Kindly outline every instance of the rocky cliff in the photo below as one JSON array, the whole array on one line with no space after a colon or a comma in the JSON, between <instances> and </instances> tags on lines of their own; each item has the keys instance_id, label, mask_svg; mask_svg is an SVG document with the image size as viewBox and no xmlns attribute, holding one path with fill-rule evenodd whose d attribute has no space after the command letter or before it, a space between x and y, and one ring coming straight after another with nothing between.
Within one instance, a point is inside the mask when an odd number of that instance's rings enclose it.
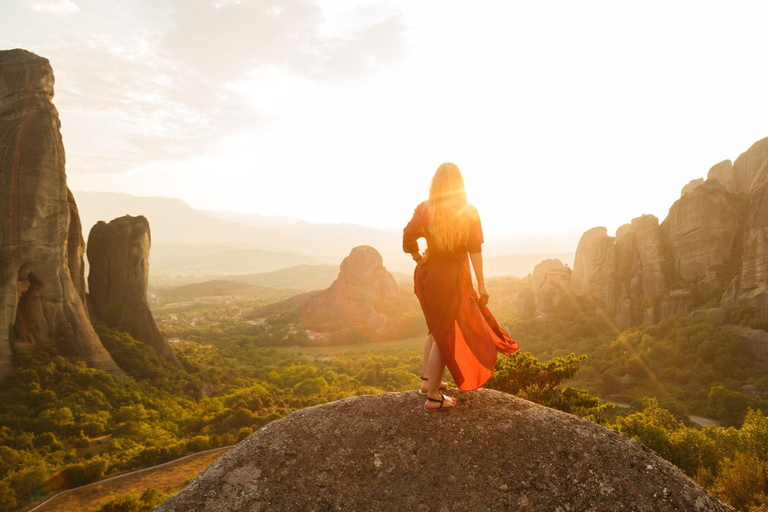
<instances>
[{"instance_id":1,"label":"rocky cliff","mask_svg":"<svg viewBox=\"0 0 768 512\"><path fill-rule=\"evenodd\" d=\"M768 185L768 138L755 143L733 163L728 159L710 168L707 179L694 179L682 189L681 197L671 206L668 215L660 225L654 216L644 215L619 228L615 237L609 236L605 227L592 228L583 234L576 252L571 290L598 298L620 328L643 322L654 323L674 315L687 315L714 299L724 306L730 305L751 307L761 317L768 318L768 200L764 201Z\"/></svg>"},{"instance_id":2,"label":"rocky cliff","mask_svg":"<svg viewBox=\"0 0 768 512\"><path fill-rule=\"evenodd\" d=\"M463 510L722 511L731 510L708 494L674 466L635 441L586 420L497 391L483 389L458 394L458 407L448 412L424 413L424 398L412 392L359 396L300 410L264 426L223 455L182 490L157 508L157 512L341 510L391 511L436 510Z\"/></svg>"},{"instance_id":3,"label":"rocky cliff","mask_svg":"<svg viewBox=\"0 0 768 512\"><path fill-rule=\"evenodd\" d=\"M154 348L158 355L179 368L184 368L158 327L150 310L147 295L151 238L149 223L145 217L125 215L108 222L100 221L92 227L88 238L87 253L89 264L88 287L88 300L96 317L107 325L129 333L135 338Z\"/></svg>"},{"instance_id":4,"label":"rocky cliff","mask_svg":"<svg viewBox=\"0 0 768 512\"><path fill-rule=\"evenodd\" d=\"M382 258L377 250L369 246L358 246L342 261L337 279L325 290L304 293L255 310L246 316L253 318L259 318L277 314L287 315L291 319L302 322L308 329L324 333L330 333L352 327L374 336L392 327L392 323L399 314L418 308L418 304L412 294L401 293L394 278L384 267Z\"/></svg>"},{"instance_id":5,"label":"rocky cliff","mask_svg":"<svg viewBox=\"0 0 768 512\"><path fill-rule=\"evenodd\" d=\"M111 372L122 373L98 338L90 323L84 301L83 251L84 244L76 203L66 184L65 157L60 131L58 112L52 102L54 81L52 69L47 60L24 50L0 51L0 325L0 380L12 370L12 345L17 344L34 344L44 340L54 340L62 355Z\"/></svg>"}]
</instances>

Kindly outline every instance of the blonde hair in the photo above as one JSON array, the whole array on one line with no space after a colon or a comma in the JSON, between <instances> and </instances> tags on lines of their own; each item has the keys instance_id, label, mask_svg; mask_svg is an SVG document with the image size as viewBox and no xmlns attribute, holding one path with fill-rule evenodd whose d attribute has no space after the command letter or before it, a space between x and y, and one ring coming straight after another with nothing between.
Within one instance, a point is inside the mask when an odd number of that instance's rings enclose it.
<instances>
[{"instance_id":1,"label":"blonde hair","mask_svg":"<svg viewBox=\"0 0 768 512\"><path fill-rule=\"evenodd\" d=\"M452 163L443 163L438 168L432 178L427 206L428 216L428 229L433 238L438 249L444 251L450 251L454 250L467 242L469 236L470 222L470 214L463 177L458 167Z\"/></svg>"}]
</instances>

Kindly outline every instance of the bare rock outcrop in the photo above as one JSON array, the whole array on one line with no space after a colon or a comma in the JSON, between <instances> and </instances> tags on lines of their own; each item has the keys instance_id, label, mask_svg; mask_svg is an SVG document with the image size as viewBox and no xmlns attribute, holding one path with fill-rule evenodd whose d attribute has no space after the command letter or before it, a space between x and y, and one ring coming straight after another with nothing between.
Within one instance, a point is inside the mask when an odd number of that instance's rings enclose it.
<instances>
[{"instance_id":1,"label":"bare rock outcrop","mask_svg":"<svg viewBox=\"0 0 768 512\"><path fill-rule=\"evenodd\" d=\"M531 278L531 291L535 290L534 295L534 303L533 310L544 315L555 310L558 305L568 293L572 271L568 266L563 264L559 259L546 259L535 266Z\"/></svg>"},{"instance_id":2,"label":"bare rock outcrop","mask_svg":"<svg viewBox=\"0 0 768 512\"><path fill-rule=\"evenodd\" d=\"M682 188L681 193L681 197L692 192L700 185L704 184L704 178L698 178L691 181Z\"/></svg>"},{"instance_id":3,"label":"bare rock outcrop","mask_svg":"<svg viewBox=\"0 0 768 512\"><path fill-rule=\"evenodd\" d=\"M573 291L594 297L602 301L607 311L613 313L616 305L615 278L616 263L614 237L607 236L607 229L603 227L595 227L584 233L579 242L575 255L573 271L571 277L570 284Z\"/></svg>"},{"instance_id":4,"label":"bare rock outcrop","mask_svg":"<svg viewBox=\"0 0 768 512\"><path fill-rule=\"evenodd\" d=\"M726 160L711 167L706 180L694 179L683 188L681 196L671 207L667 216L660 226L656 217L644 215L619 228L614 239L603 226L586 231L577 248L571 287L574 292L586 294L602 301L608 314L613 314L616 325L621 328L640 323L655 323L671 316L691 314L691 310L703 306L705 301L719 300L721 306L750 307L759 317L768 318L768 137L755 143L734 162ZM611 251L614 259L611 266Z\"/></svg>"},{"instance_id":5,"label":"bare rock outcrop","mask_svg":"<svg viewBox=\"0 0 768 512\"><path fill-rule=\"evenodd\" d=\"M322 333L333 333L344 329L353 328L374 338L393 327L392 322L399 314L411 310L416 311L418 307L415 297L409 294L400 293L395 279L384 266L381 255L375 248L368 246L358 246L342 261L337 278L328 289L305 293L256 309L245 316L252 318L261 318L273 315L283 315L301 322L310 330Z\"/></svg>"},{"instance_id":6,"label":"bare rock outcrop","mask_svg":"<svg viewBox=\"0 0 768 512\"><path fill-rule=\"evenodd\" d=\"M716 180L728 190L733 192L735 188L733 172L733 164L731 160L725 160L711 167L707 175L707 181Z\"/></svg>"},{"instance_id":7,"label":"bare rock outcrop","mask_svg":"<svg viewBox=\"0 0 768 512\"><path fill-rule=\"evenodd\" d=\"M685 281L693 281L703 278L710 267L730 260L740 240L742 220L737 207L724 187L717 180L707 182L677 200L670 209L668 215L661 225L662 236L666 245L671 247L673 269Z\"/></svg>"},{"instance_id":8,"label":"bare rock outcrop","mask_svg":"<svg viewBox=\"0 0 768 512\"><path fill-rule=\"evenodd\" d=\"M756 142L746 151L739 156L732 165L730 160L723 161L711 168L707 176L708 180L717 179L728 191L736 193L743 192L748 192L756 175L762 167L768 155L768 138L764 138Z\"/></svg>"},{"instance_id":9,"label":"bare rock outcrop","mask_svg":"<svg viewBox=\"0 0 768 512\"><path fill-rule=\"evenodd\" d=\"M267 424L227 452L174 496L159 506L157 512L196 512L330 510L403 511L426 510L493 510L540 511L546 510L637 511L724 511L732 510L708 494L677 468L635 441L589 421L497 391L483 389L458 395L458 407L446 413L424 413L423 400L415 391L353 397L304 409Z\"/></svg>"},{"instance_id":10,"label":"bare rock outcrop","mask_svg":"<svg viewBox=\"0 0 768 512\"><path fill-rule=\"evenodd\" d=\"M608 237L606 227L596 227L584 233L577 248L571 282L571 290L594 297L602 301L608 313L614 315L616 323L621 327L641 322L644 314L642 307L647 301L666 294L669 286L669 279L665 261L658 219L652 215L643 215L618 228L615 237Z\"/></svg>"},{"instance_id":11,"label":"bare rock outcrop","mask_svg":"<svg viewBox=\"0 0 768 512\"><path fill-rule=\"evenodd\" d=\"M88 237L87 254L89 264L88 287L88 300L97 318L108 325L129 333L136 339L154 348L158 355L179 368L183 368L175 353L159 329L150 310L147 295L151 238L149 223L145 217L125 215L108 222L101 221L93 226Z\"/></svg>"},{"instance_id":12,"label":"bare rock outcrop","mask_svg":"<svg viewBox=\"0 0 768 512\"><path fill-rule=\"evenodd\" d=\"M743 249L741 255L742 264L740 274L732 280L722 298L722 305L748 306L754 308L761 317L768 318L768 137L756 143L745 153L741 155L734 166L755 171L749 190L749 210L742 242Z\"/></svg>"},{"instance_id":13,"label":"bare rock outcrop","mask_svg":"<svg viewBox=\"0 0 768 512\"><path fill-rule=\"evenodd\" d=\"M565 266L560 259L547 259L542 261L535 266L532 273L532 282L531 284L534 289L537 289L543 285L546 281L549 273L555 271L565 271Z\"/></svg>"},{"instance_id":14,"label":"bare rock outcrop","mask_svg":"<svg viewBox=\"0 0 768 512\"><path fill-rule=\"evenodd\" d=\"M54 340L60 354L71 359L84 361L91 366L115 373L122 373L93 330L84 301L83 255L84 245L76 203L66 184L65 155L61 137L58 113L52 102L54 81L53 72L48 60L23 50L0 51L0 325L0 380L12 370L12 344L34 344L44 340Z\"/></svg>"}]
</instances>

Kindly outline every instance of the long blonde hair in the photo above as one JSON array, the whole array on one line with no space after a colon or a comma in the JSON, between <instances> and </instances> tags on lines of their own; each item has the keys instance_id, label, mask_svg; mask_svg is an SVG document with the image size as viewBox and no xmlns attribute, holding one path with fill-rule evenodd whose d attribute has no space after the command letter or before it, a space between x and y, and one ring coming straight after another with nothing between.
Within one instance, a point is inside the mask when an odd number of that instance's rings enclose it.
<instances>
[{"instance_id":1,"label":"long blonde hair","mask_svg":"<svg viewBox=\"0 0 768 512\"><path fill-rule=\"evenodd\" d=\"M463 177L458 167L452 163L443 163L438 168L432 178L427 206L428 216L428 229L434 240L437 248L444 251L452 251L466 242L469 236L470 220L469 210Z\"/></svg>"}]
</instances>

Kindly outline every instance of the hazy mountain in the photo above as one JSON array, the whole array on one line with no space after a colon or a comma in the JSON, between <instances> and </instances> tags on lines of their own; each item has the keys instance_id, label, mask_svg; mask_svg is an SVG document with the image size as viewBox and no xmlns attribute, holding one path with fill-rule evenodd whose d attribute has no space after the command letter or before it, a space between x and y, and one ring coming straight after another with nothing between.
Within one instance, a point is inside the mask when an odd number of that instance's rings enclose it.
<instances>
[{"instance_id":1,"label":"hazy mountain","mask_svg":"<svg viewBox=\"0 0 768 512\"><path fill-rule=\"evenodd\" d=\"M153 243L150 255L150 282L154 285L178 285L199 282L214 279L226 279L230 273L247 274L258 272L267 272L298 265L318 265L323 266L321 261L303 254L286 251L273 251L255 248L238 248L227 245L197 246L175 243L161 243Z\"/></svg>"},{"instance_id":2,"label":"hazy mountain","mask_svg":"<svg viewBox=\"0 0 768 512\"><path fill-rule=\"evenodd\" d=\"M305 221L291 217L283 216L277 216L253 214L230 211L221 211L199 210L204 213L211 216L222 219L260 227L268 227L294 225Z\"/></svg>"},{"instance_id":3,"label":"hazy mountain","mask_svg":"<svg viewBox=\"0 0 768 512\"><path fill-rule=\"evenodd\" d=\"M300 265L268 272L249 274L237 274L222 276L222 279L247 283L259 286L281 289L291 289L301 291L308 291L324 289L330 286L338 276L340 270L338 265ZM414 281L412 275L399 272L390 272L398 283L406 283Z\"/></svg>"},{"instance_id":4,"label":"hazy mountain","mask_svg":"<svg viewBox=\"0 0 768 512\"><path fill-rule=\"evenodd\" d=\"M104 192L80 192L75 192L80 211L84 234L88 233L91 227L100 220L108 220L128 214L145 216L150 224L153 244L160 242L174 242L197 246L214 245L225 245L266 249L274 251L291 251L310 255L325 262L335 262L349 253L352 247L363 244L392 248L399 252L401 242L399 233L350 224L317 224L302 222L280 226L258 226L217 217L193 208L179 199L160 197L140 197L122 193ZM255 222L257 217L245 214L239 219ZM296 265L295 261L285 266Z\"/></svg>"},{"instance_id":5,"label":"hazy mountain","mask_svg":"<svg viewBox=\"0 0 768 512\"><path fill-rule=\"evenodd\" d=\"M241 281L220 280L209 281L178 286L160 286L149 288L150 295L159 302L168 303L192 300L208 297L217 297L228 296L242 298L250 298L276 300L290 296L292 292L288 290L282 290L249 284Z\"/></svg>"},{"instance_id":6,"label":"hazy mountain","mask_svg":"<svg viewBox=\"0 0 768 512\"><path fill-rule=\"evenodd\" d=\"M234 212L207 212L195 209L179 199L160 197L140 197L122 193L75 191L85 236L98 220L106 221L128 214L145 216L150 222L152 241L150 281L181 284L235 274L266 272L298 265L332 264L341 260L354 246L369 245L379 249L388 270L412 276L414 262L401 250L402 236L400 229L385 230L350 224L315 224L288 217L276 217ZM490 237L484 246L486 262L485 271L488 276L503 275L526 276L535 264L546 258L555 257L571 262L574 254L555 250L559 245L556 240ZM241 253L225 249L250 249ZM406 280L403 275L396 275L398 281Z\"/></svg>"},{"instance_id":7,"label":"hazy mountain","mask_svg":"<svg viewBox=\"0 0 768 512\"><path fill-rule=\"evenodd\" d=\"M337 278L339 271L338 265L300 265L268 272L249 274L235 274L223 276L222 279L247 283L252 285L282 289L293 289L303 291L317 290L327 288Z\"/></svg>"}]
</instances>

